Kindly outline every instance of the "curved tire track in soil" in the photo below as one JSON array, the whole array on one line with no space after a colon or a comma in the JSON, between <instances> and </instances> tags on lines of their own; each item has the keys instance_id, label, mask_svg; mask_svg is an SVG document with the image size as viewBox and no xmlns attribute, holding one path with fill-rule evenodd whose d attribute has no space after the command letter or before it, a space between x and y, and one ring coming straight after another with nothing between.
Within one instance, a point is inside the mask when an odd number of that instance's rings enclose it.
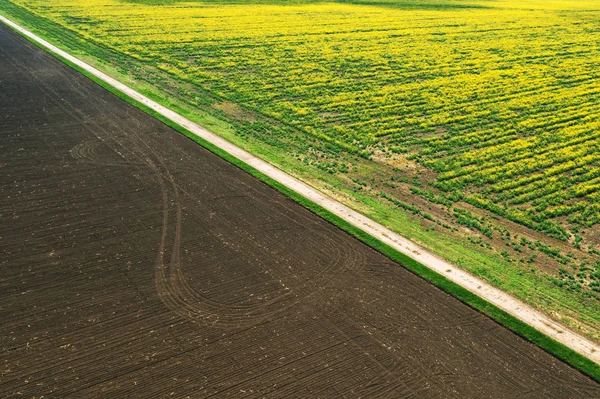
<instances>
[{"instance_id":1,"label":"curved tire track in soil","mask_svg":"<svg viewBox=\"0 0 600 399\"><path fill-rule=\"evenodd\" d=\"M99 87L0 26L0 162L0 213L7 222L0 225L0 321L0 396L93 397L333 397L512 398L516 397L575 398L600 397L599 385L417 277L260 182Z\"/></svg>"},{"instance_id":2,"label":"curved tire track in soil","mask_svg":"<svg viewBox=\"0 0 600 399\"><path fill-rule=\"evenodd\" d=\"M269 272L284 288L286 292L256 304L240 304L230 305L215 301L203 295L189 284L182 269L181 258L181 231L182 213L179 189L174 178L166 168L163 173L146 157L148 166L154 170L161 193L163 210L163 226L160 247L157 255L156 268L156 284L158 296L168 307L182 316L194 321L220 327L241 327L261 323L282 313L298 303L304 298L312 295L315 290L326 288L328 282L346 270L356 266L359 256L350 245L335 245L327 235L316 232L319 238L319 243L326 248L333 258L309 280L300 284L287 283L285 274ZM269 242L268 248L275 247L280 241ZM301 238L293 241L295 246L304 242ZM165 252L171 253L170 259L165 261ZM174 220L174 227L169 227L170 220ZM296 223L290 220L291 225Z\"/></svg>"},{"instance_id":3,"label":"curved tire track in soil","mask_svg":"<svg viewBox=\"0 0 600 399\"><path fill-rule=\"evenodd\" d=\"M103 141L93 140L86 141L75 146L70 151L71 157L102 166L123 166L142 165L150 169L155 175L157 184L160 188L163 213L163 224L160 244L156 262L156 287L159 298L171 309L178 314L195 322L205 323L213 326L240 327L260 323L269 318L280 314L312 294L317 289L325 289L328 282L344 271L357 265L361 256L353 250L351 245L336 245L328 235L317 232L320 246L327 247L326 251L333 255L333 259L315 274L313 278L298 285L286 280L286 274L269 272L285 288L285 292L260 303L251 305L228 305L210 299L190 285L183 271L180 257L182 213L180 191L175 179L156 151L145 144L142 137L132 131L128 145L136 149L135 157L142 160L138 162L127 161L120 152ZM276 241L268 242L264 249L274 254L278 253L277 244L282 240L292 240L293 245L297 246L305 242L306 236L302 234L310 229L300 230L297 222L288 218L289 225L296 225L296 236L291 238L288 234ZM169 259L165 260L165 253L170 253ZM286 216L274 210L281 218ZM228 223L226 219L221 223Z\"/></svg>"}]
</instances>

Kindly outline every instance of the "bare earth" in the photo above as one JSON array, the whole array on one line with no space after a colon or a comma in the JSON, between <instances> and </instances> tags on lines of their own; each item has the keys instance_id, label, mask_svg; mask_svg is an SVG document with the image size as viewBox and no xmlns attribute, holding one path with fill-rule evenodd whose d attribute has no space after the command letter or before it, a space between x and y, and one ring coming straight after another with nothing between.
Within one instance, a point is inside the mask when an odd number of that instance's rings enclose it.
<instances>
[{"instance_id":1,"label":"bare earth","mask_svg":"<svg viewBox=\"0 0 600 399\"><path fill-rule=\"evenodd\" d=\"M0 226L0 397L195 397L263 397L576 398L600 398L600 385L356 240L279 193L113 95L29 43L4 26L0 28L0 213L4 222Z\"/></svg>"}]
</instances>

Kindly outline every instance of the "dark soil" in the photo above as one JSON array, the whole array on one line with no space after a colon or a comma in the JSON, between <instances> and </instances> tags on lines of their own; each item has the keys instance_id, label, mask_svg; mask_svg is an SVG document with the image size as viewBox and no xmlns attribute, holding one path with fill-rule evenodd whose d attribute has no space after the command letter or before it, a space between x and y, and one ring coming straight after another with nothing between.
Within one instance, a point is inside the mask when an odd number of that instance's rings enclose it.
<instances>
[{"instance_id":1,"label":"dark soil","mask_svg":"<svg viewBox=\"0 0 600 399\"><path fill-rule=\"evenodd\" d=\"M0 26L0 329L0 397L163 398L258 397L529 398L599 398L600 387L588 378L421 279L200 146L113 95L6 29Z\"/></svg>"}]
</instances>

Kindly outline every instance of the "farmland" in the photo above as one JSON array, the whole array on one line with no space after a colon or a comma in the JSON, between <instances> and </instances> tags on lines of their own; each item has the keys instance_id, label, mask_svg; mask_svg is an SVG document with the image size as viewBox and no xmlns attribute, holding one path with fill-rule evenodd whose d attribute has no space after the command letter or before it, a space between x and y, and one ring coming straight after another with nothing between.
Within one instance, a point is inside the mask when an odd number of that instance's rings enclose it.
<instances>
[{"instance_id":1,"label":"farmland","mask_svg":"<svg viewBox=\"0 0 600 399\"><path fill-rule=\"evenodd\" d=\"M512 398L516 395L557 399L600 397L600 384L416 275L254 177L94 83L0 24L0 158L2 162L0 208L6 223L0 224L0 297L0 397L103 398L274 398L339 397Z\"/></svg>"},{"instance_id":2,"label":"farmland","mask_svg":"<svg viewBox=\"0 0 600 399\"><path fill-rule=\"evenodd\" d=\"M227 138L326 191L483 278L597 339L600 335L600 230L600 173L599 163L600 107L600 7L588 1L429 1L295 2L253 1L231 2L84 0L0 0L0 9L125 81L175 108Z\"/></svg>"}]
</instances>

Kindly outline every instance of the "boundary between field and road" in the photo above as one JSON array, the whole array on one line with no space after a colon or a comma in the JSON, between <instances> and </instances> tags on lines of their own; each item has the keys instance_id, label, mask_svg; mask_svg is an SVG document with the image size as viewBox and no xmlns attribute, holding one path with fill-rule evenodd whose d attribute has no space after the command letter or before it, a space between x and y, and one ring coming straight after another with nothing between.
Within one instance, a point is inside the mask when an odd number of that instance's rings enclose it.
<instances>
[{"instance_id":1,"label":"boundary between field and road","mask_svg":"<svg viewBox=\"0 0 600 399\"><path fill-rule=\"evenodd\" d=\"M532 307L463 270L439 258L412 242L387 228L242 149L173 111L161 105L55 46L0 14L0 20L28 40L78 71L114 94L160 120L164 123L192 139L212 152L261 180L327 220L331 222L415 273L533 343L600 382L600 346L571 330Z\"/></svg>"}]
</instances>

